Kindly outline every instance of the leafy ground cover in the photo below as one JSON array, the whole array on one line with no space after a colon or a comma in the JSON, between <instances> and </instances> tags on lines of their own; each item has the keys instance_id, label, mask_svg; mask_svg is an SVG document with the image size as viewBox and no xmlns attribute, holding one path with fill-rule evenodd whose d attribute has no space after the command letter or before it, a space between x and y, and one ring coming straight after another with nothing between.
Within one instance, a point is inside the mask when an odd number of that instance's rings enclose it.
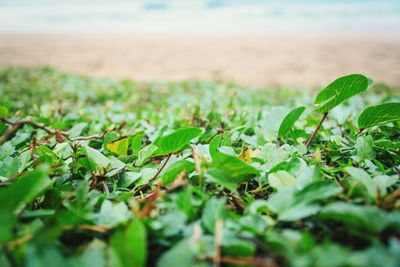
<instances>
[{"instance_id":1,"label":"leafy ground cover","mask_svg":"<svg viewBox=\"0 0 400 267\"><path fill-rule=\"evenodd\" d=\"M160 266L398 266L400 262L400 123L400 98L397 89L381 85L372 85L372 79L356 74L339 78L326 87L314 91L244 88L235 85L210 82L156 83L148 84L81 77L47 69L4 68L0 70L0 266Z\"/></svg>"}]
</instances>

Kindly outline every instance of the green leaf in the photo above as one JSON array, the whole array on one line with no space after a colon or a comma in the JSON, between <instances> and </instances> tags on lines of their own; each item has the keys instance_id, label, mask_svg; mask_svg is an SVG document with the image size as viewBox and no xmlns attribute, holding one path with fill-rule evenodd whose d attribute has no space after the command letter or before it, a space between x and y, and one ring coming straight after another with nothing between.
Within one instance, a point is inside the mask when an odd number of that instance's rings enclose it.
<instances>
[{"instance_id":1,"label":"green leaf","mask_svg":"<svg viewBox=\"0 0 400 267\"><path fill-rule=\"evenodd\" d=\"M136 162L137 167L138 166L142 166L151 156L153 156L156 151L157 151L158 147L152 144L149 145L141 149L138 154L138 158Z\"/></svg>"},{"instance_id":2,"label":"green leaf","mask_svg":"<svg viewBox=\"0 0 400 267\"><path fill-rule=\"evenodd\" d=\"M107 200L104 200L100 209L100 211L97 215L95 222L99 225L104 225L108 227L113 227L123 222L125 222L131 218L132 214L124 202L118 202L117 204L113 204L111 201L106 199Z\"/></svg>"},{"instance_id":3,"label":"green leaf","mask_svg":"<svg viewBox=\"0 0 400 267\"><path fill-rule=\"evenodd\" d=\"M387 188L395 184L398 180L396 176L389 176L385 175L377 176L373 179L371 177L367 172L362 169L353 167L345 167L345 171L350 174L352 179L362 184L366 189L371 197L376 198L379 194L384 197L387 193Z\"/></svg>"},{"instance_id":4,"label":"green leaf","mask_svg":"<svg viewBox=\"0 0 400 267\"><path fill-rule=\"evenodd\" d=\"M303 107L298 107L292 110L286 115L281 124L279 128L278 135L281 138L285 137L293 126L294 124L299 118L304 111L305 109L305 107L301 106Z\"/></svg>"},{"instance_id":5,"label":"green leaf","mask_svg":"<svg viewBox=\"0 0 400 267\"><path fill-rule=\"evenodd\" d=\"M83 131L87 126L88 124L83 122L81 123L76 123L72 128L68 130L68 132L71 138L72 137L78 137Z\"/></svg>"},{"instance_id":6,"label":"green leaf","mask_svg":"<svg viewBox=\"0 0 400 267\"><path fill-rule=\"evenodd\" d=\"M3 209L4 208L0 207L0 220L1 224L0 231L0 245L10 240L13 236L12 231L15 226L17 221L15 216L13 215L11 211Z\"/></svg>"},{"instance_id":7,"label":"green leaf","mask_svg":"<svg viewBox=\"0 0 400 267\"><path fill-rule=\"evenodd\" d=\"M215 161L218 159L218 155L221 153L218 150L222 141L223 137L223 135L216 135L211 141L209 147L209 151L212 159Z\"/></svg>"},{"instance_id":8,"label":"green leaf","mask_svg":"<svg viewBox=\"0 0 400 267\"><path fill-rule=\"evenodd\" d=\"M214 233L215 229L216 222L219 218L220 219L224 220L226 215L225 213L226 211L225 204L226 204L224 199L210 198L207 202L203 211L202 220L202 222L204 226L209 232Z\"/></svg>"},{"instance_id":9,"label":"green leaf","mask_svg":"<svg viewBox=\"0 0 400 267\"><path fill-rule=\"evenodd\" d=\"M384 124L400 120L400 102L395 102L391 103L386 103L369 107L364 110L360 115L358 119L358 127L361 129L369 128L374 126L378 126Z\"/></svg>"},{"instance_id":10,"label":"green leaf","mask_svg":"<svg viewBox=\"0 0 400 267\"><path fill-rule=\"evenodd\" d=\"M183 171L185 171L187 175L188 174L193 171L195 167L194 163L186 160L179 160L170 165L165 171L161 177L162 181L162 183L164 186L169 184L173 182L178 175Z\"/></svg>"},{"instance_id":11,"label":"green leaf","mask_svg":"<svg viewBox=\"0 0 400 267\"><path fill-rule=\"evenodd\" d=\"M344 101L353 96L359 93L367 90L372 84L372 80L360 74L352 74L337 79L330 84L324 89L318 93L314 102L315 110L320 113L324 113L328 112L335 107Z\"/></svg>"},{"instance_id":12,"label":"green leaf","mask_svg":"<svg viewBox=\"0 0 400 267\"><path fill-rule=\"evenodd\" d=\"M170 134L163 137L158 141L156 145L159 145L159 149L156 154L157 156L166 155L177 152L184 148L190 141L199 136L202 134L202 130L199 128L191 127L187 127L189 128L183 128L175 131Z\"/></svg>"},{"instance_id":13,"label":"green leaf","mask_svg":"<svg viewBox=\"0 0 400 267\"><path fill-rule=\"evenodd\" d=\"M61 267L69 267L66 260L61 253L57 248L55 244L53 244L42 242L29 242L26 249L26 254L25 256L27 260L25 266L28 267L56 266Z\"/></svg>"},{"instance_id":14,"label":"green leaf","mask_svg":"<svg viewBox=\"0 0 400 267\"><path fill-rule=\"evenodd\" d=\"M24 210L20 215L21 218L34 218L50 216L55 214L55 210L51 209L39 209L37 210Z\"/></svg>"},{"instance_id":15,"label":"green leaf","mask_svg":"<svg viewBox=\"0 0 400 267\"><path fill-rule=\"evenodd\" d=\"M96 239L90 243L88 247L87 247L77 263L74 267L106 267L106 244L103 242L97 239Z\"/></svg>"},{"instance_id":16,"label":"green leaf","mask_svg":"<svg viewBox=\"0 0 400 267\"><path fill-rule=\"evenodd\" d=\"M140 179L141 175L141 173L137 172L124 172L124 173L121 178L119 182L119 186L123 188L127 187L134 183L135 182Z\"/></svg>"},{"instance_id":17,"label":"green leaf","mask_svg":"<svg viewBox=\"0 0 400 267\"><path fill-rule=\"evenodd\" d=\"M178 243L170 249L165 252L160 258L157 262L157 267L189 267L193 266L193 264L195 257L194 248L193 250L192 246L189 241L185 240L183 240Z\"/></svg>"},{"instance_id":18,"label":"green leaf","mask_svg":"<svg viewBox=\"0 0 400 267\"><path fill-rule=\"evenodd\" d=\"M240 239L236 237L235 237L234 233L228 230L224 230L223 233L222 245L223 247L223 253L227 255L232 255L236 257L249 257L253 256L256 250L256 247L254 243L249 241Z\"/></svg>"},{"instance_id":19,"label":"green leaf","mask_svg":"<svg viewBox=\"0 0 400 267\"><path fill-rule=\"evenodd\" d=\"M276 171L276 172L269 174L268 179L270 186L278 190L278 191L284 189L289 188L295 186L296 182L296 178L288 172L281 170Z\"/></svg>"},{"instance_id":20,"label":"green leaf","mask_svg":"<svg viewBox=\"0 0 400 267\"><path fill-rule=\"evenodd\" d=\"M4 106L0 106L0 117L7 117L9 113L8 109Z\"/></svg>"},{"instance_id":21,"label":"green leaf","mask_svg":"<svg viewBox=\"0 0 400 267\"><path fill-rule=\"evenodd\" d=\"M11 142L7 142L0 146L0 160L4 160L6 158L10 156L14 153L15 149Z\"/></svg>"},{"instance_id":22,"label":"green leaf","mask_svg":"<svg viewBox=\"0 0 400 267\"><path fill-rule=\"evenodd\" d=\"M47 188L51 185L51 181L48 177L44 169L39 168L18 178L14 181L8 186L4 188L0 188L0 201L2 208L9 211L13 211L19 208L23 205L31 202Z\"/></svg>"},{"instance_id":23,"label":"green leaf","mask_svg":"<svg viewBox=\"0 0 400 267\"><path fill-rule=\"evenodd\" d=\"M20 161L17 157L15 158L9 157L0 162L0 176L9 178L16 174L17 174L18 171L20 166Z\"/></svg>"},{"instance_id":24,"label":"green leaf","mask_svg":"<svg viewBox=\"0 0 400 267\"><path fill-rule=\"evenodd\" d=\"M185 228L186 216L184 212L180 210L177 209L163 214L158 217L157 221L162 227L162 231L160 232L160 236L167 237L175 236L176 235L180 233Z\"/></svg>"},{"instance_id":25,"label":"green leaf","mask_svg":"<svg viewBox=\"0 0 400 267\"><path fill-rule=\"evenodd\" d=\"M283 106L279 106L277 107L272 107L266 110L265 113L265 118L263 124L262 123L263 130L275 138L278 137L278 132L283 120L290 111L290 108Z\"/></svg>"},{"instance_id":26,"label":"green leaf","mask_svg":"<svg viewBox=\"0 0 400 267\"><path fill-rule=\"evenodd\" d=\"M320 180L322 181L317 181L310 184L301 190L295 193L295 198L297 202L309 203L312 202L319 200L323 200L337 195L342 192L342 188L340 187L335 183L331 181L327 180Z\"/></svg>"},{"instance_id":27,"label":"green leaf","mask_svg":"<svg viewBox=\"0 0 400 267\"><path fill-rule=\"evenodd\" d=\"M320 210L320 206L316 204L308 204L302 203L297 205L296 205L284 211L279 214L279 220L284 221L297 221L306 218L315 214Z\"/></svg>"},{"instance_id":28,"label":"green leaf","mask_svg":"<svg viewBox=\"0 0 400 267\"><path fill-rule=\"evenodd\" d=\"M374 206L359 206L343 202L336 202L328 205L322 210L319 216L321 219L328 220L332 220L337 221L352 227L367 230L371 232L378 233L385 229L390 223L388 216L385 211L381 210Z\"/></svg>"},{"instance_id":29,"label":"green leaf","mask_svg":"<svg viewBox=\"0 0 400 267\"><path fill-rule=\"evenodd\" d=\"M358 137L356 142L355 147L357 153L356 155L358 158L362 160L367 160L365 159L371 160L375 158L376 154L375 150L374 149L374 141L372 137L372 136L369 135L365 137Z\"/></svg>"},{"instance_id":30,"label":"green leaf","mask_svg":"<svg viewBox=\"0 0 400 267\"><path fill-rule=\"evenodd\" d=\"M229 183L239 183L247 179L261 174L257 169L235 156L224 154L226 153L216 152L213 157L212 166L222 172L225 176L229 178Z\"/></svg>"},{"instance_id":31,"label":"green leaf","mask_svg":"<svg viewBox=\"0 0 400 267\"><path fill-rule=\"evenodd\" d=\"M336 184L330 181L317 181L310 184L301 190L297 191L293 187L279 191L271 196L267 201L267 205L270 210L279 215L279 219L283 221L294 221L302 219L315 214L320 210L319 205L315 204L316 201L323 200L336 195L342 191Z\"/></svg>"},{"instance_id":32,"label":"green leaf","mask_svg":"<svg viewBox=\"0 0 400 267\"><path fill-rule=\"evenodd\" d=\"M142 144L143 138L144 133L142 132L141 132L129 138L130 139L131 149L133 155L137 155L140 150Z\"/></svg>"},{"instance_id":33,"label":"green leaf","mask_svg":"<svg viewBox=\"0 0 400 267\"><path fill-rule=\"evenodd\" d=\"M207 177L213 182L221 185L233 192L236 192L236 187L237 189L238 184L227 176L223 170L221 170L214 168L209 168L207 172Z\"/></svg>"},{"instance_id":34,"label":"green leaf","mask_svg":"<svg viewBox=\"0 0 400 267\"><path fill-rule=\"evenodd\" d=\"M147 237L146 230L140 220L136 219L129 223L126 229L115 232L111 237L110 243L113 250L117 257L120 266L129 266L142 267L146 266L147 254Z\"/></svg>"},{"instance_id":35,"label":"green leaf","mask_svg":"<svg viewBox=\"0 0 400 267\"><path fill-rule=\"evenodd\" d=\"M111 165L111 161L99 151L88 146L85 146L85 150L88 157L90 159L96 164L102 168L105 169Z\"/></svg>"}]
</instances>

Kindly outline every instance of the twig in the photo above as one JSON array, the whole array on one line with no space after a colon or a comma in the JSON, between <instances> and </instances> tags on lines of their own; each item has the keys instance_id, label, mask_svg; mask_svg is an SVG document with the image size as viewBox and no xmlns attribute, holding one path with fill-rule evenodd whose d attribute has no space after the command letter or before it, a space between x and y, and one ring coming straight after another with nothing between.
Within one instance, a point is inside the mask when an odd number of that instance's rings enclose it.
<instances>
[{"instance_id":1,"label":"twig","mask_svg":"<svg viewBox=\"0 0 400 267\"><path fill-rule=\"evenodd\" d=\"M150 184L151 183L157 178L164 168L168 162L172 155L173 154L168 154L168 155L162 166L158 169L157 173L150 179L148 183Z\"/></svg>"},{"instance_id":2,"label":"twig","mask_svg":"<svg viewBox=\"0 0 400 267\"><path fill-rule=\"evenodd\" d=\"M98 225L93 225L81 224L83 225L73 226L67 226L62 229L67 230L72 230L76 228L80 230L90 231L94 232L103 233L107 233L108 229L106 226Z\"/></svg>"},{"instance_id":3,"label":"twig","mask_svg":"<svg viewBox=\"0 0 400 267\"><path fill-rule=\"evenodd\" d=\"M100 139L105 138L103 137L107 134L108 130L106 130L100 135L95 135L80 137L72 138L71 141L82 141L96 139Z\"/></svg>"},{"instance_id":4,"label":"twig","mask_svg":"<svg viewBox=\"0 0 400 267\"><path fill-rule=\"evenodd\" d=\"M159 183L158 183L156 188L151 191L145 196L138 197L137 199L139 203L142 203L150 199L155 195L153 194L160 194L166 192L171 192L181 188L185 187L188 183L187 179L184 179L186 172L184 169L181 173L176 176L175 181L171 184L167 186L163 186L160 181ZM164 191L160 191L163 190L164 188Z\"/></svg>"},{"instance_id":5,"label":"twig","mask_svg":"<svg viewBox=\"0 0 400 267\"><path fill-rule=\"evenodd\" d=\"M207 143L211 142L214 138L220 134L221 134L225 131L222 129L219 130L206 141L206 143Z\"/></svg>"},{"instance_id":6,"label":"twig","mask_svg":"<svg viewBox=\"0 0 400 267\"><path fill-rule=\"evenodd\" d=\"M201 163L197 148L198 147L193 147L192 152L193 159L195 163L195 167L199 177L199 185L202 190L204 187L204 175L201 167Z\"/></svg>"},{"instance_id":7,"label":"twig","mask_svg":"<svg viewBox=\"0 0 400 267\"><path fill-rule=\"evenodd\" d=\"M214 261L214 265L215 267L219 267L221 263L221 249L223 234L223 223L222 219L217 219L215 225L215 232L214 245L215 253L213 261Z\"/></svg>"},{"instance_id":8,"label":"twig","mask_svg":"<svg viewBox=\"0 0 400 267\"><path fill-rule=\"evenodd\" d=\"M159 188L158 188L150 194L150 196L148 195L144 206L137 214L139 218L147 217L151 215L152 210L156 207L155 202L160 195L160 193L161 193Z\"/></svg>"},{"instance_id":9,"label":"twig","mask_svg":"<svg viewBox=\"0 0 400 267\"><path fill-rule=\"evenodd\" d=\"M18 127L22 127L23 125L28 124L34 127L34 128L38 128L43 130L52 135L56 134L57 130L53 129L50 128L43 124L38 123L29 119L26 119L18 121L13 122L10 120L6 118L0 118L0 122L1 121L12 126L14 126L18 125ZM63 132L61 131L59 132L65 136L66 136L70 135L66 132Z\"/></svg>"},{"instance_id":10,"label":"twig","mask_svg":"<svg viewBox=\"0 0 400 267\"><path fill-rule=\"evenodd\" d=\"M46 132L51 135L62 135L67 137L70 135L66 132L60 131L57 129L52 129L48 127L43 124L38 123L29 119L26 119L14 122L6 118L2 117L1 116L0 121L11 126L13 126L5 132L0 140L0 144L2 144L14 137L17 131L22 127L27 124L32 126L32 127L44 130Z\"/></svg>"},{"instance_id":11,"label":"twig","mask_svg":"<svg viewBox=\"0 0 400 267\"><path fill-rule=\"evenodd\" d=\"M12 127L6 131L3 135L0 140L0 145L4 144L7 141L14 137L16 133L20 127L20 125L9 124L13 126ZM3 119L2 121L4 122Z\"/></svg>"},{"instance_id":12,"label":"twig","mask_svg":"<svg viewBox=\"0 0 400 267\"><path fill-rule=\"evenodd\" d=\"M103 180L101 183L103 187L104 192L107 192L105 193L110 194L109 188L108 187L105 181Z\"/></svg>"},{"instance_id":13,"label":"twig","mask_svg":"<svg viewBox=\"0 0 400 267\"><path fill-rule=\"evenodd\" d=\"M32 236L31 234L27 234L23 236L13 240L9 241L6 245L7 249L12 250L17 246L24 243L28 241L32 238Z\"/></svg>"},{"instance_id":14,"label":"twig","mask_svg":"<svg viewBox=\"0 0 400 267\"><path fill-rule=\"evenodd\" d=\"M343 133L342 126L341 124L337 124L338 130L340 137L343 137Z\"/></svg>"},{"instance_id":15,"label":"twig","mask_svg":"<svg viewBox=\"0 0 400 267\"><path fill-rule=\"evenodd\" d=\"M386 197L383 203L383 207L387 209L392 209L395 201L400 198L400 188L399 188L392 193Z\"/></svg>"},{"instance_id":16,"label":"twig","mask_svg":"<svg viewBox=\"0 0 400 267\"><path fill-rule=\"evenodd\" d=\"M360 128L356 134L356 138L357 137L364 131L364 128Z\"/></svg>"},{"instance_id":17,"label":"twig","mask_svg":"<svg viewBox=\"0 0 400 267\"><path fill-rule=\"evenodd\" d=\"M222 256L221 259L221 263L227 263L239 265L249 265L257 267L278 267L277 263L271 258L260 258L244 257L240 257ZM213 261L213 257L209 257L209 259Z\"/></svg>"},{"instance_id":18,"label":"twig","mask_svg":"<svg viewBox=\"0 0 400 267\"><path fill-rule=\"evenodd\" d=\"M185 179L184 178L186 175L186 171L184 170L182 170L176 177L173 183L169 185L166 187L166 191L169 192L173 191L177 189L185 187L188 183L189 182Z\"/></svg>"},{"instance_id":19,"label":"twig","mask_svg":"<svg viewBox=\"0 0 400 267\"><path fill-rule=\"evenodd\" d=\"M306 147L308 148L311 144L317 133L322 125L322 124L327 117L328 113L326 112L325 112L317 127L316 128L313 133L309 140L307 142Z\"/></svg>"},{"instance_id":20,"label":"twig","mask_svg":"<svg viewBox=\"0 0 400 267\"><path fill-rule=\"evenodd\" d=\"M8 119L3 117L1 117L0 120L1 121L5 123L5 124L14 125L15 123Z\"/></svg>"},{"instance_id":21,"label":"twig","mask_svg":"<svg viewBox=\"0 0 400 267\"><path fill-rule=\"evenodd\" d=\"M172 155L173 154L168 154L168 155L162 166L158 169L157 173L145 184L140 187L140 188L135 191L135 193L141 191L142 191L148 188L153 181L157 178L164 168L168 162Z\"/></svg>"}]
</instances>

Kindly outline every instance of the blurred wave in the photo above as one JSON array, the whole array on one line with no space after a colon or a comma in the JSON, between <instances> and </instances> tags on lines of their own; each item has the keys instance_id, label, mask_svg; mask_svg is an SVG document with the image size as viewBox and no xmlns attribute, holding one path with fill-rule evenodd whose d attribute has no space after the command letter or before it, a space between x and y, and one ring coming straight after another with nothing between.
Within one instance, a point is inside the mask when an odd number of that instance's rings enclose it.
<instances>
[{"instance_id":1,"label":"blurred wave","mask_svg":"<svg viewBox=\"0 0 400 267\"><path fill-rule=\"evenodd\" d=\"M0 33L116 33L131 34L135 33L152 34L201 34L205 33L218 34L224 33L229 34L243 33L250 34L279 34L283 35L304 34L349 34L354 35L393 36L400 33L400 0L340 0L334 1L312 0L164 0L68 0L61 1L47 0L0 0Z\"/></svg>"}]
</instances>

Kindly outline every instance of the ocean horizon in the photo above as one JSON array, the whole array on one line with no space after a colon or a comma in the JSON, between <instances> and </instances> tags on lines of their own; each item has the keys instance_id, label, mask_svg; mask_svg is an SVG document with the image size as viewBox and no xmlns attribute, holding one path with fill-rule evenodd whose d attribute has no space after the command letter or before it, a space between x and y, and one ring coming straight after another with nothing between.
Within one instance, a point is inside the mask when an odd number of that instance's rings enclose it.
<instances>
[{"instance_id":1,"label":"ocean horizon","mask_svg":"<svg viewBox=\"0 0 400 267\"><path fill-rule=\"evenodd\" d=\"M82 34L91 33L108 34L112 33L123 34L255 34L303 35L307 34L332 35L387 36L392 37L400 32L400 1L388 0L378 1L374 0L364 1L357 0L339 1L300 0L268 1L252 0L197 0L181 1L177 0L167 1L140 1L118 0L109 1L79 0L58 1L44 0L31 1L27 0L0 0L0 33L49 33Z\"/></svg>"}]
</instances>

